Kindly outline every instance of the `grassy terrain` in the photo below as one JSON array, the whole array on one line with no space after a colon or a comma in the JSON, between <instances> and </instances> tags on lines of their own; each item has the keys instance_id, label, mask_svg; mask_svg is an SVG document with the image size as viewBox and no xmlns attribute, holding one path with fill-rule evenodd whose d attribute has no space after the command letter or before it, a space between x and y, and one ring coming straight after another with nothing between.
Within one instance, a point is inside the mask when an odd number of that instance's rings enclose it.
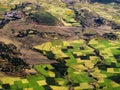
<instances>
[{"instance_id":1,"label":"grassy terrain","mask_svg":"<svg viewBox=\"0 0 120 90\"><path fill-rule=\"evenodd\" d=\"M67 8L65 4L60 2L60 3L57 2L56 4L55 2L50 4L46 3L42 3L42 6L46 8L45 9L49 12L59 20L62 21L65 26L78 26L81 24L77 23L78 22L74 19L75 17L74 11L72 11L72 10Z\"/></svg>"},{"instance_id":2,"label":"grassy terrain","mask_svg":"<svg viewBox=\"0 0 120 90\"><path fill-rule=\"evenodd\" d=\"M120 12L119 5L113 4L115 3L106 4L102 4L98 3L92 4L92 5L88 3L89 4L85 3L86 4L82 3L79 3L78 5L74 5L74 7L78 8L79 5L80 7L86 9L87 9L92 12L95 13L96 13L100 16L106 19L114 22L118 24L120 24L120 15L117 13Z\"/></svg>"},{"instance_id":3,"label":"grassy terrain","mask_svg":"<svg viewBox=\"0 0 120 90\"><path fill-rule=\"evenodd\" d=\"M53 25L56 25L57 21L57 18L53 16L49 13L44 11L45 10L40 10L32 14L31 18L32 20L37 22L39 24L51 25L55 26Z\"/></svg>"}]
</instances>

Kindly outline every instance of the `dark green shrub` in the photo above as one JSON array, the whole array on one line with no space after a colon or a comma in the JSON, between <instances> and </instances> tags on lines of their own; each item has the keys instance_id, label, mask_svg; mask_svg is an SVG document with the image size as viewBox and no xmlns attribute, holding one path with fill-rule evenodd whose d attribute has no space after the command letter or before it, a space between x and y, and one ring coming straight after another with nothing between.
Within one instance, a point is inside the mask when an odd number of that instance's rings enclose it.
<instances>
[{"instance_id":1,"label":"dark green shrub","mask_svg":"<svg viewBox=\"0 0 120 90\"><path fill-rule=\"evenodd\" d=\"M39 24L51 25L55 25L57 20L57 18L56 18L52 15L49 13L42 10L39 11L34 13L30 15L31 19Z\"/></svg>"}]
</instances>

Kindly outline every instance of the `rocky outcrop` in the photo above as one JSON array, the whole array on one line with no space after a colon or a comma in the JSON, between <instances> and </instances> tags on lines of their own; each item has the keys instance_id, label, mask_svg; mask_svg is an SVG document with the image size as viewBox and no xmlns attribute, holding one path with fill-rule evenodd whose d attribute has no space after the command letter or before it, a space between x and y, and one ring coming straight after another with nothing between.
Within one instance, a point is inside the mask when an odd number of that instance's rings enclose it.
<instances>
[{"instance_id":1,"label":"rocky outcrop","mask_svg":"<svg viewBox=\"0 0 120 90\"><path fill-rule=\"evenodd\" d=\"M24 16L21 12L13 10L14 11L6 12L4 15L6 20L13 20L20 19Z\"/></svg>"},{"instance_id":2,"label":"rocky outcrop","mask_svg":"<svg viewBox=\"0 0 120 90\"><path fill-rule=\"evenodd\" d=\"M4 28L2 27L7 24L8 22L9 24L9 21L13 20L17 20L22 18L23 17L24 17L23 13L18 11L12 10L14 11L5 12L4 17L4 18L0 20L0 28Z\"/></svg>"}]
</instances>

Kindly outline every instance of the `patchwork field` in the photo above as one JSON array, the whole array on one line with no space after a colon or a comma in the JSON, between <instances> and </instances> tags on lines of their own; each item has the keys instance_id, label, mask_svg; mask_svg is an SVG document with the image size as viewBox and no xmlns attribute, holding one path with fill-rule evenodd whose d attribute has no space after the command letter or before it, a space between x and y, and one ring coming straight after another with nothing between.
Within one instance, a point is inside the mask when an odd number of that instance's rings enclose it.
<instances>
[{"instance_id":1,"label":"patchwork field","mask_svg":"<svg viewBox=\"0 0 120 90\"><path fill-rule=\"evenodd\" d=\"M47 42L41 45L33 47L38 50L47 57L52 60L54 59L58 62L57 63L49 64L36 65L35 64L34 69L38 71L38 75L28 75L24 78L19 78L7 77L9 78L2 77L0 78L1 84L0 82L0 87L1 89L10 90L57 90L63 89L61 90L67 90L70 88L74 88L74 90L89 89L100 89L111 90L116 89L114 90L119 90L120 86L119 76L120 70L120 49L119 47L120 43L117 39L113 44L113 41L98 39L94 39L90 40L88 44L86 44L86 41L81 39L82 40L66 41L59 41ZM95 50L99 50L99 54L95 53ZM104 58L102 60L100 56Z\"/></svg>"},{"instance_id":2,"label":"patchwork field","mask_svg":"<svg viewBox=\"0 0 120 90\"><path fill-rule=\"evenodd\" d=\"M95 3L84 2L91 0L28 0L0 0L0 62L0 90L120 90L120 37L120 9L120 5L114 2L105 4L96 2ZM27 66L24 68L23 63ZM85 1L81 3L80 1ZM22 62L25 61L25 63Z\"/></svg>"}]
</instances>

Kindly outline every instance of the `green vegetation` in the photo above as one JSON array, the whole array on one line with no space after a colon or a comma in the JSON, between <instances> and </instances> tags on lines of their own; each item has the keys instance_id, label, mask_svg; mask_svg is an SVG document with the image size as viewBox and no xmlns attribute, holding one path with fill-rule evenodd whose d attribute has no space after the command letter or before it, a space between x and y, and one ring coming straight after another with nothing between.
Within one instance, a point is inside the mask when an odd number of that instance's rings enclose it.
<instances>
[{"instance_id":1,"label":"green vegetation","mask_svg":"<svg viewBox=\"0 0 120 90\"><path fill-rule=\"evenodd\" d=\"M59 3L57 1L55 5L54 2L50 4L42 3L46 10L49 12L59 20L63 22L62 23L66 26L80 26L80 24L75 20L75 16L74 11L66 7L64 3L60 3L62 2L60 0Z\"/></svg>"},{"instance_id":2,"label":"green vegetation","mask_svg":"<svg viewBox=\"0 0 120 90\"><path fill-rule=\"evenodd\" d=\"M38 74L36 75L28 75L26 78L22 79L16 79L12 82L7 79L7 81L3 80L6 78L2 78L0 79L2 83L7 84L5 83L9 83L11 89L20 89L31 88L32 90L36 90L39 88L41 88L41 90L53 89L53 90L63 88L63 90L67 90L69 86L75 87L74 88L75 90L84 89L91 89L95 88L92 86L95 85L96 87L96 89L114 89L119 88L119 81L116 81L117 76L115 75L119 74L120 70L118 69L120 66L119 62L120 62L119 58L120 52L119 47L120 43L117 39L113 44L111 40L93 39L88 43L92 46L100 51L100 55L104 56L105 62L103 63L104 64L97 67L94 66L97 65L98 62L101 62L101 59L97 56L95 55L94 50L86 45L84 40L75 40L70 42L66 41L59 41L47 42L41 45L33 47L36 49L40 50L44 52L43 54L47 55L48 51L55 54L55 56L51 57L58 60L58 63L38 65L35 65L34 67L38 72ZM65 56L63 57L62 55L64 54ZM110 48L105 48L108 47Z\"/></svg>"},{"instance_id":3,"label":"green vegetation","mask_svg":"<svg viewBox=\"0 0 120 90\"><path fill-rule=\"evenodd\" d=\"M49 13L42 10L41 10L37 12L36 12L31 15L31 19L36 22L40 24L49 25L56 25L57 21L57 19Z\"/></svg>"}]
</instances>

